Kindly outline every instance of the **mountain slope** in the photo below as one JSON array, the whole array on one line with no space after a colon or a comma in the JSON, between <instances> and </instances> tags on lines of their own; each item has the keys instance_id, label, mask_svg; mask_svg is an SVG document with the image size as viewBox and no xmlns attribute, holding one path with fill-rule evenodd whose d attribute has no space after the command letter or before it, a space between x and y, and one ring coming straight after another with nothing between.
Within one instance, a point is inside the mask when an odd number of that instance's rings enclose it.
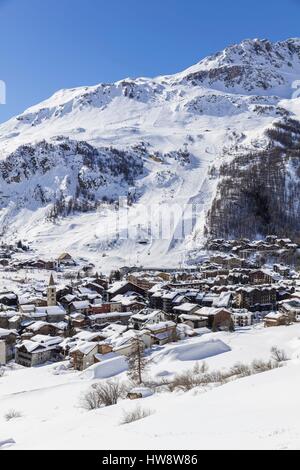
<instances>
[{"instance_id":1,"label":"mountain slope","mask_svg":"<svg viewBox=\"0 0 300 470\"><path fill-rule=\"evenodd\" d=\"M0 225L6 238L18 236L32 240L40 253L69 248L85 255L88 251L108 251L111 265L138 262L144 264L168 263L177 265L185 255L186 251L201 245L205 231L215 236L238 235L242 232L238 226L230 233L215 222L218 218L218 201L231 200L221 188L228 175L223 169L235 158L237 168L242 157L267 150L272 140L267 131L277 122L300 118L299 98L293 99L293 83L300 74L300 39L292 39L276 43L265 40L248 40L207 58L181 73L154 78L127 79L116 83L60 91L44 102L29 109L19 116L0 126ZM130 237L125 236L127 221L116 210L117 198L129 196ZM174 220L169 224L167 236L161 237L161 220L166 220L173 211ZM269 229L262 220L263 229L253 227L251 236L260 235ZM228 219L232 218L232 204L228 203L223 212ZM137 244L137 234L150 242L145 248ZM183 241L181 224L184 217L188 222ZM293 219L284 226L288 236ZM294 156L294 174L298 171L298 162ZM279 170L285 172L286 161ZM250 209L246 203L245 218ZM54 239L56 247L48 246ZM192 206L196 209L191 216L190 210ZM152 234L148 231L152 221ZM289 185L295 185L292 177Z\"/></svg>"}]
</instances>

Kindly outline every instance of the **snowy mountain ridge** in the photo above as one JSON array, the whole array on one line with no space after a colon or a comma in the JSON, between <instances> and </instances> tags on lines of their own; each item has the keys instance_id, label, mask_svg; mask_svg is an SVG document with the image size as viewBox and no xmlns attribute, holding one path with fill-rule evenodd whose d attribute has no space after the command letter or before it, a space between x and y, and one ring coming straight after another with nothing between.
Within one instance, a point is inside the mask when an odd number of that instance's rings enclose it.
<instances>
[{"instance_id":1,"label":"snowy mountain ridge","mask_svg":"<svg viewBox=\"0 0 300 470\"><path fill-rule=\"evenodd\" d=\"M143 250L139 247L138 259L143 264L156 264L156 261L177 263L186 251L201 245L208 220L213 220L208 215L215 198L227 198L222 187L222 170L224 163L238 156L267 149L271 143L266 131L276 123L299 119L299 98L293 98L293 84L300 75L300 39L295 38L275 43L265 40L247 40L207 58L190 68L178 74L153 78L126 79L115 83L59 91L50 98L0 126L0 223L5 237L23 237L34 242L39 251L49 253L49 241L56 240L55 249L71 249L85 254L88 250L103 250L108 241L115 245L115 234L110 241L103 238L98 220L97 229L93 230L94 213L107 200L114 202L120 197L134 194L129 211L134 210L135 203L161 205L178 204L184 208L175 223L175 230L187 205L197 204L197 218L185 240L179 243L171 240L150 241L150 245ZM110 263L119 265L130 261L128 253L137 251L136 240L127 241L110 249ZM146 231L148 221L141 213L134 223ZM105 218L105 223L114 225L115 213L113 207ZM59 218L53 226L48 213L56 214ZM68 227L76 225L76 231L70 231ZM214 231L220 228L214 224Z\"/></svg>"}]
</instances>

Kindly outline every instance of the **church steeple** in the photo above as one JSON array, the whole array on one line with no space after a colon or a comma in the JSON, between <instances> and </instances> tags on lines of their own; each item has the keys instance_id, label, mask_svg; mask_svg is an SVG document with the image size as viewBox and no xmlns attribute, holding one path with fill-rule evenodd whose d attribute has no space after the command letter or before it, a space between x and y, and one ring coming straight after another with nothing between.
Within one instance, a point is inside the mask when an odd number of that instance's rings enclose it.
<instances>
[{"instance_id":1,"label":"church steeple","mask_svg":"<svg viewBox=\"0 0 300 470\"><path fill-rule=\"evenodd\" d=\"M51 274L48 287L47 290L47 303L48 307L55 306L56 306L57 303L56 298L56 287L54 279L53 274Z\"/></svg>"}]
</instances>

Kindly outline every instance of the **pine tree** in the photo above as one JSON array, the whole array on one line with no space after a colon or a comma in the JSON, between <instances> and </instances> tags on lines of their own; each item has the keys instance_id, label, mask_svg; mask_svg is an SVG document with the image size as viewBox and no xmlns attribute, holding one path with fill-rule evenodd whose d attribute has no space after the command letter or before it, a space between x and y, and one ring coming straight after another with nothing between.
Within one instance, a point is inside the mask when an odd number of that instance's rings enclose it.
<instances>
[{"instance_id":1,"label":"pine tree","mask_svg":"<svg viewBox=\"0 0 300 470\"><path fill-rule=\"evenodd\" d=\"M231 332L235 332L235 326L233 321L231 318L229 325L228 331Z\"/></svg>"},{"instance_id":2,"label":"pine tree","mask_svg":"<svg viewBox=\"0 0 300 470\"><path fill-rule=\"evenodd\" d=\"M143 382L143 375L147 369L148 363L145 357L144 352L144 344L140 338L137 337L131 340L132 351L127 360L128 362L128 377L135 383L141 385Z\"/></svg>"},{"instance_id":3,"label":"pine tree","mask_svg":"<svg viewBox=\"0 0 300 470\"><path fill-rule=\"evenodd\" d=\"M72 322L70 318L69 318L67 326L64 331L64 337L67 338L71 338L77 334L76 330L72 324Z\"/></svg>"}]
</instances>

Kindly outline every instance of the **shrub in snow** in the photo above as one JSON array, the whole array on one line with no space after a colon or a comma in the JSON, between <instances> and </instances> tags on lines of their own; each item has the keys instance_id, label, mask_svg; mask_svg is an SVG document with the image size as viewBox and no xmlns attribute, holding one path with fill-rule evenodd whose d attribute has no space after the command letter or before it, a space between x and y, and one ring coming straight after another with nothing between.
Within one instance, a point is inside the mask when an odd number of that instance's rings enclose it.
<instances>
[{"instance_id":1,"label":"shrub in snow","mask_svg":"<svg viewBox=\"0 0 300 470\"><path fill-rule=\"evenodd\" d=\"M4 418L7 420L5 421L10 421L10 420L22 417L22 415L21 413L17 411L12 409L13 410L8 411L4 416Z\"/></svg>"},{"instance_id":2,"label":"shrub in snow","mask_svg":"<svg viewBox=\"0 0 300 470\"><path fill-rule=\"evenodd\" d=\"M111 406L117 404L118 400L126 398L127 392L127 387L123 384L118 381L109 381L105 382L101 382L92 386L81 398L81 406L88 411L98 409L104 407Z\"/></svg>"},{"instance_id":3,"label":"shrub in snow","mask_svg":"<svg viewBox=\"0 0 300 470\"><path fill-rule=\"evenodd\" d=\"M279 363L271 361L256 360L252 362L252 369L254 374L261 373L280 367Z\"/></svg>"},{"instance_id":4,"label":"shrub in snow","mask_svg":"<svg viewBox=\"0 0 300 470\"><path fill-rule=\"evenodd\" d=\"M198 376L193 373L193 371L187 371L180 374L177 374L174 379L169 385L170 392L171 391L180 390L186 392L200 385L201 383Z\"/></svg>"},{"instance_id":5,"label":"shrub in snow","mask_svg":"<svg viewBox=\"0 0 300 470\"><path fill-rule=\"evenodd\" d=\"M280 350L278 347L274 346L271 350L273 360L279 363L285 362L289 359L285 351L284 350Z\"/></svg>"},{"instance_id":6,"label":"shrub in snow","mask_svg":"<svg viewBox=\"0 0 300 470\"><path fill-rule=\"evenodd\" d=\"M252 375L252 370L250 366L245 364L240 363L236 363L231 369L231 372L233 376L245 377L248 376Z\"/></svg>"},{"instance_id":7,"label":"shrub in snow","mask_svg":"<svg viewBox=\"0 0 300 470\"><path fill-rule=\"evenodd\" d=\"M5 369L2 367L0 367L0 378L4 376L5 374Z\"/></svg>"},{"instance_id":8,"label":"shrub in snow","mask_svg":"<svg viewBox=\"0 0 300 470\"><path fill-rule=\"evenodd\" d=\"M209 368L209 367L206 362L201 362L203 363L199 364L198 361L194 367L194 371L193 369L194 374L198 375L198 374L202 373L203 374L208 372Z\"/></svg>"},{"instance_id":9,"label":"shrub in snow","mask_svg":"<svg viewBox=\"0 0 300 470\"><path fill-rule=\"evenodd\" d=\"M123 417L120 423L122 425L129 424L136 421L143 419L154 414L154 411L149 409L143 409L139 406L134 409L134 410L123 412Z\"/></svg>"}]
</instances>

